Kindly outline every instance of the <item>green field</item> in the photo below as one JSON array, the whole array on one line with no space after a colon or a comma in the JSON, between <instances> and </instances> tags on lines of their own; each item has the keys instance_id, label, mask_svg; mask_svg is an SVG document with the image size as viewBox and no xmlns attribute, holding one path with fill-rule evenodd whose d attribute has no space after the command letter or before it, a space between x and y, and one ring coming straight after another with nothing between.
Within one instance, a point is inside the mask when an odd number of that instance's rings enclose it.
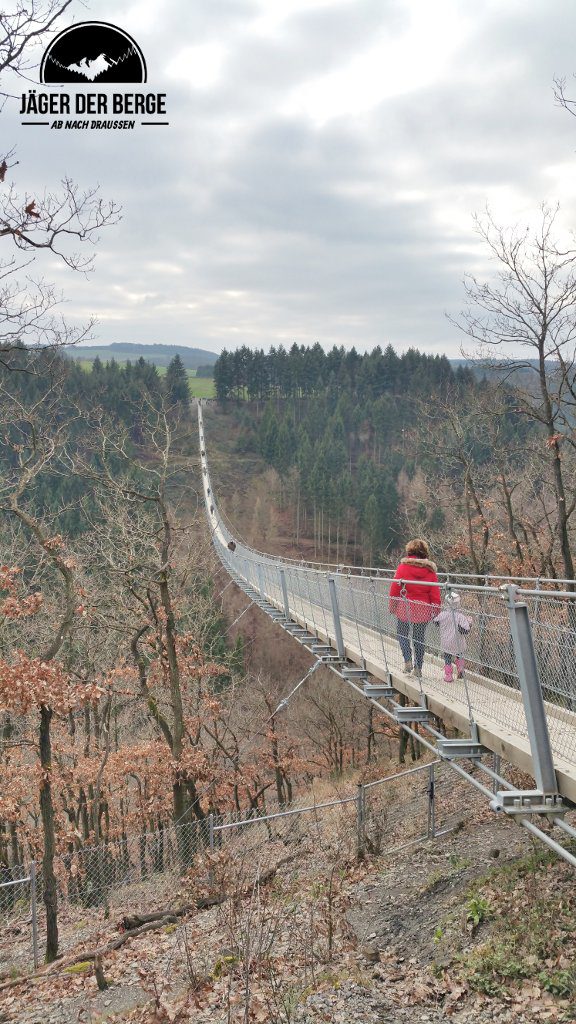
<instances>
[{"instance_id":1,"label":"green field","mask_svg":"<svg viewBox=\"0 0 576 1024\"><path fill-rule=\"evenodd\" d=\"M215 393L214 381L213 378L207 378L192 376L193 371L189 371L189 387L191 395L198 398L209 398L214 397Z\"/></svg>"},{"instance_id":2,"label":"green field","mask_svg":"<svg viewBox=\"0 0 576 1024\"><path fill-rule=\"evenodd\" d=\"M69 355L72 359L93 361L97 356L105 363L114 358L119 363L128 360L135 362L140 358L159 366L168 366L174 355L179 355L186 369L195 369L199 366L215 364L218 355L211 351L189 346L159 344L155 343L147 345L132 343L113 343L104 346L83 346L76 348L70 348Z\"/></svg>"},{"instance_id":3,"label":"green field","mask_svg":"<svg viewBox=\"0 0 576 1024\"><path fill-rule=\"evenodd\" d=\"M215 391L213 378L197 378L195 370L188 369L187 372L190 393L192 397L201 398L209 398L214 397ZM77 360L77 364L86 372L91 372L92 368L92 360L86 359ZM158 375L163 376L166 374L166 367L161 366L157 366ZM117 360L119 366L125 365L125 361Z\"/></svg>"},{"instance_id":4,"label":"green field","mask_svg":"<svg viewBox=\"0 0 576 1024\"><path fill-rule=\"evenodd\" d=\"M196 377L196 371L188 368L187 373L190 393L193 397L202 398L209 398L214 397L215 391L213 378ZM166 367L157 366L158 375L163 376L166 374Z\"/></svg>"}]
</instances>

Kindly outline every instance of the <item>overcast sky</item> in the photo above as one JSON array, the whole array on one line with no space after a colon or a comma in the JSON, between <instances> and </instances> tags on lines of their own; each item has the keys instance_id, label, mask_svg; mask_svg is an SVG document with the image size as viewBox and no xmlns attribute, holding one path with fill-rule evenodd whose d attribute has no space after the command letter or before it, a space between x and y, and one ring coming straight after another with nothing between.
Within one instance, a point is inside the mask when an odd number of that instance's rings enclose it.
<instances>
[{"instance_id":1,"label":"overcast sky","mask_svg":"<svg viewBox=\"0 0 576 1024\"><path fill-rule=\"evenodd\" d=\"M377 344L458 355L463 339L445 317L463 308L463 273L491 274L492 268L472 226L472 214L488 204L502 223L526 222L544 201L560 201L562 225L576 226L576 120L553 104L553 76L570 78L576 69L576 4L571 0L169 0L91 0L74 8L74 20L112 21L133 35L145 53L148 69L147 91L166 92L170 126L122 132L68 131L21 127L16 100L3 109L3 140L17 145L18 182L32 196L69 175L86 187L98 182L103 195L123 204L123 221L102 233L94 273L87 279L45 260L42 269L64 292L71 321L97 315L96 340L190 344L210 349L300 343L342 344L363 351Z\"/></svg>"}]
</instances>

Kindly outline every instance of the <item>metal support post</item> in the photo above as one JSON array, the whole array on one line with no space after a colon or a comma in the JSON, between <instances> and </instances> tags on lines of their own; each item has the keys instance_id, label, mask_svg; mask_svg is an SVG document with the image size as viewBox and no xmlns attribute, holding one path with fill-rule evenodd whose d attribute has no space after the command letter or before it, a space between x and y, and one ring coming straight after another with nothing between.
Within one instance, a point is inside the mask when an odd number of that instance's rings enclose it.
<instances>
[{"instance_id":1,"label":"metal support post","mask_svg":"<svg viewBox=\"0 0 576 1024\"><path fill-rule=\"evenodd\" d=\"M365 851L365 792L363 784L359 783L357 789L357 856L359 860L363 859Z\"/></svg>"},{"instance_id":2,"label":"metal support post","mask_svg":"<svg viewBox=\"0 0 576 1024\"><path fill-rule=\"evenodd\" d=\"M533 765L533 772L537 788L542 794L557 794L558 790L543 699L534 649L527 604L516 600L516 592L518 588L514 585L507 585L508 605L511 631L520 686L526 718Z\"/></svg>"},{"instance_id":3,"label":"metal support post","mask_svg":"<svg viewBox=\"0 0 576 1024\"><path fill-rule=\"evenodd\" d=\"M329 577L328 582L332 611L334 626L335 641L338 654L342 659L345 655L345 649L342 632L335 581L333 577Z\"/></svg>"},{"instance_id":4,"label":"metal support post","mask_svg":"<svg viewBox=\"0 0 576 1024\"><path fill-rule=\"evenodd\" d=\"M39 965L38 933L37 912L37 886L36 863L32 861L30 867L30 889L31 911L32 937L34 970L37 970Z\"/></svg>"},{"instance_id":5,"label":"metal support post","mask_svg":"<svg viewBox=\"0 0 576 1024\"><path fill-rule=\"evenodd\" d=\"M427 793L428 795L428 813L427 832L428 838L434 838L436 832L435 813L435 765L431 764L429 767L429 777Z\"/></svg>"},{"instance_id":6,"label":"metal support post","mask_svg":"<svg viewBox=\"0 0 576 1024\"><path fill-rule=\"evenodd\" d=\"M493 754L493 770L496 776L500 776L501 766L501 756L498 754ZM499 788L499 783L497 778L494 778L493 787L493 792L496 794Z\"/></svg>"},{"instance_id":7,"label":"metal support post","mask_svg":"<svg viewBox=\"0 0 576 1024\"><path fill-rule=\"evenodd\" d=\"M290 611L289 606L288 593L286 581L285 570L281 568L279 571L282 594L284 609L286 619L290 619Z\"/></svg>"}]
</instances>

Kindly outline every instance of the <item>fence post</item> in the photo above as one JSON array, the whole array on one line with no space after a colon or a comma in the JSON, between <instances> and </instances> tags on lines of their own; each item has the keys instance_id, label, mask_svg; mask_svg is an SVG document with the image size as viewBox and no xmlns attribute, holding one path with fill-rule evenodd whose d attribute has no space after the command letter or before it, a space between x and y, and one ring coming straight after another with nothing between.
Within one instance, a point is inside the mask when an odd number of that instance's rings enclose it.
<instances>
[{"instance_id":1,"label":"fence post","mask_svg":"<svg viewBox=\"0 0 576 1024\"><path fill-rule=\"evenodd\" d=\"M214 848L215 844L214 839L214 815L211 811L208 816L209 842L209 848L210 854L214 854ZM214 884L214 872L212 860L210 860L210 866L208 872L209 884L212 888Z\"/></svg>"},{"instance_id":2,"label":"fence post","mask_svg":"<svg viewBox=\"0 0 576 1024\"><path fill-rule=\"evenodd\" d=\"M357 789L357 856L360 861L364 858L365 848L365 792L363 784L359 783Z\"/></svg>"},{"instance_id":3,"label":"fence post","mask_svg":"<svg viewBox=\"0 0 576 1024\"><path fill-rule=\"evenodd\" d=\"M510 625L520 686L526 718L528 733L533 765L533 772L537 788L543 794L557 794L558 790L542 693L532 635L527 604L516 600L517 585L506 585Z\"/></svg>"},{"instance_id":4,"label":"fence post","mask_svg":"<svg viewBox=\"0 0 576 1024\"><path fill-rule=\"evenodd\" d=\"M37 885L36 862L32 861L30 867L30 888L31 910L32 937L34 969L37 970L39 965L38 936L37 913Z\"/></svg>"},{"instance_id":5,"label":"fence post","mask_svg":"<svg viewBox=\"0 0 576 1024\"><path fill-rule=\"evenodd\" d=\"M429 767L429 776L427 794L428 792L428 813L427 832L428 838L434 838L436 833L435 812L435 765L431 764Z\"/></svg>"},{"instance_id":6,"label":"fence post","mask_svg":"<svg viewBox=\"0 0 576 1024\"><path fill-rule=\"evenodd\" d=\"M279 572L282 594L285 618L290 620L290 614L288 594L286 581L285 570L280 567Z\"/></svg>"},{"instance_id":7,"label":"fence post","mask_svg":"<svg viewBox=\"0 0 576 1024\"><path fill-rule=\"evenodd\" d=\"M341 658L345 658L345 650L341 626L340 615L339 611L335 581L333 577L328 577L328 583L332 610L334 626L335 641L338 654Z\"/></svg>"}]
</instances>

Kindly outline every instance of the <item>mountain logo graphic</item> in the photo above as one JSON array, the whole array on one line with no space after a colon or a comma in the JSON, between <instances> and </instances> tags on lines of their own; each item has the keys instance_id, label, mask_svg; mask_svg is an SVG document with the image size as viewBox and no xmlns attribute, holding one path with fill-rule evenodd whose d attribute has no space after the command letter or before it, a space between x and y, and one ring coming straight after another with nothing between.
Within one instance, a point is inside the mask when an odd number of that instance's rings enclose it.
<instances>
[{"instance_id":1,"label":"mountain logo graphic","mask_svg":"<svg viewBox=\"0 0 576 1024\"><path fill-rule=\"evenodd\" d=\"M54 84L96 82L100 84L111 83L144 83L147 79L146 63L140 47L128 33L111 24L102 22L82 22L65 29L50 43L43 56L40 69L40 82L44 84Z\"/></svg>"}]
</instances>

